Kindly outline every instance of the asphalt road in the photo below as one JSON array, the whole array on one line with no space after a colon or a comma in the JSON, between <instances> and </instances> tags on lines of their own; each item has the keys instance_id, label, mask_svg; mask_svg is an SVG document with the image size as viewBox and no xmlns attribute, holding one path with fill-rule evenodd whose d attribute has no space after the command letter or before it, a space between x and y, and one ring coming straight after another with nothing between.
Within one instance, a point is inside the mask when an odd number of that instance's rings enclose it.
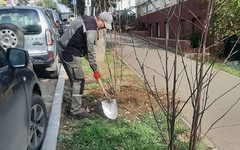
<instances>
[{"instance_id":1,"label":"asphalt road","mask_svg":"<svg viewBox=\"0 0 240 150\"><path fill-rule=\"evenodd\" d=\"M41 87L42 92L42 96L46 105L47 113L48 119L50 114L51 108L51 107L55 91L56 87L57 79L51 79L43 78L39 78L39 82Z\"/></svg>"},{"instance_id":2,"label":"asphalt road","mask_svg":"<svg viewBox=\"0 0 240 150\"><path fill-rule=\"evenodd\" d=\"M52 104L55 92L57 82L58 78L54 79L49 78L49 76L50 75L46 74L45 69L39 68L40 69L34 68L34 72L35 72L38 78L42 94L42 96L44 100L46 106L47 112L47 116L49 119Z\"/></svg>"},{"instance_id":3,"label":"asphalt road","mask_svg":"<svg viewBox=\"0 0 240 150\"><path fill-rule=\"evenodd\" d=\"M57 82L57 78L55 79L51 79L45 74L45 70L41 69L34 69L35 72L38 78L40 86L42 92L42 96L44 101L46 105L47 113L48 119L51 111L51 108L53 100L53 99L55 92Z\"/></svg>"}]
</instances>

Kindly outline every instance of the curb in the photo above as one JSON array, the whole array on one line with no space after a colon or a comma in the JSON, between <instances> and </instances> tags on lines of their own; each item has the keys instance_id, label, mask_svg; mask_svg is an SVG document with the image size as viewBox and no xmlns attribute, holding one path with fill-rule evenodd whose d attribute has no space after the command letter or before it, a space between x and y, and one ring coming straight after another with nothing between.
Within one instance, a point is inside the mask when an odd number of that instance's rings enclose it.
<instances>
[{"instance_id":1,"label":"curb","mask_svg":"<svg viewBox=\"0 0 240 150\"><path fill-rule=\"evenodd\" d=\"M59 132L60 122L61 115L62 101L64 90L65 77L66 73L65 72L64 67L61 66L60 72L57 83L55 93L53 100L52 107L51 105L51 110L49 118L48 125L47 129L46 136L42 145L41 150L56 150L58 133Z\"/></svg>"}]
</instances>

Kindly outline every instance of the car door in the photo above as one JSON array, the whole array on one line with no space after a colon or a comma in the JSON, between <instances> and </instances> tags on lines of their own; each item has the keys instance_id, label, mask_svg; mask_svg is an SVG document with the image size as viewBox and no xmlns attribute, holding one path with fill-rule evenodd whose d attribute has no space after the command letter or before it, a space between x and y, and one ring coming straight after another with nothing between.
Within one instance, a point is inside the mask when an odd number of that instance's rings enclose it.
<instances>
[{"instance_id":1,"label":"car door","mask_svg":"<svg viewBox=\"0 0 240 150\"><path fill-rule=\"evenodd\" d=\"M25 68L18 69L14 69L10 67L6 58L6 54L4 50L0 47L0 145L0 149L7 150L18 150L16 149L22 150L26 149L27 145L27 125L28 121L26 100L26 96L24 88L25 80L24 76Z\"/></svg>"}]
</instances>

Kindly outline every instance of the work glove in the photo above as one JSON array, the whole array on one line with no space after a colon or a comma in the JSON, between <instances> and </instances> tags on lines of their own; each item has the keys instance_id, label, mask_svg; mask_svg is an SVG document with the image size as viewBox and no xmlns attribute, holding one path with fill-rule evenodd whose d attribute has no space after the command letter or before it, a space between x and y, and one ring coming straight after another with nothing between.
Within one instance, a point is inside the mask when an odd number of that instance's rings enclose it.
<instances>
[{"instance_id":1,"label":"work glove","mask_svg":"<svg viewBox=\"0 0 240 150\"><path fill-rule=\"evenodd\" d=\"M97 81L99 80L101 76L100 72L94 72L94 76Z\"/></svg>"}]
</instances>

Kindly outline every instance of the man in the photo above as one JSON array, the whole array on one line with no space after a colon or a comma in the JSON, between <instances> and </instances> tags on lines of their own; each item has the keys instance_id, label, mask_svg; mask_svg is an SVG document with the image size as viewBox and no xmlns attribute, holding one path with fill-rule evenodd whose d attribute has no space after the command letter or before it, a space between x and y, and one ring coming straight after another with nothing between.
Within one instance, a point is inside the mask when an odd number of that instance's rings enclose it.
<instances>
[{"instance_id":1,"label":"man","mask_svg":"<svg viewBox=\"0 0 240 150\"><path fill-rule=\"evenodd\" d=\"M84 88L84 84L85 82L83 69L81 59L80 57L86 56L86 57L89 62L91 69L93 70L95 79L99 80L101 76L97 65L95 48L97 44L97 31L104 28L108 29L112 29L111 24L113 19L111 14L107 12L102 12L96 19L90 16L79 16L67 29L62 36L59 43L60 48L59 49L59 57L65 69L71 84L71 105L70 114L77 116L85 116L88 111L87 109L82 107L82 96Z\"/></svg>"}]
</instances>

